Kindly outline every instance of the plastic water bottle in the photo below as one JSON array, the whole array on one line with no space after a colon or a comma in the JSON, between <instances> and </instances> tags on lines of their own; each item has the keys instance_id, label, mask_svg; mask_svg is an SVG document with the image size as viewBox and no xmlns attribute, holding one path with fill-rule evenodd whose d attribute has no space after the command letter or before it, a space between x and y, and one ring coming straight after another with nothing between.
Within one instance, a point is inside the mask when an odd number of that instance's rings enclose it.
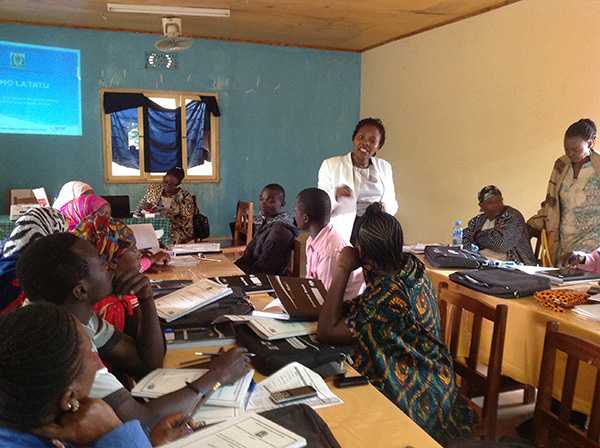
<instances>
[{"instance_id":1,"label":"plastic water bottle","mask_svg":"<svg viewBox=\"0 0 600 448\"><path fill-rule=\"evenodd\" d=\"M462 222L459 218L454 223L454 225L452 229L451 238L451 245L453 246L462 248L463 235Z\"/></svg>"}]
</instances>

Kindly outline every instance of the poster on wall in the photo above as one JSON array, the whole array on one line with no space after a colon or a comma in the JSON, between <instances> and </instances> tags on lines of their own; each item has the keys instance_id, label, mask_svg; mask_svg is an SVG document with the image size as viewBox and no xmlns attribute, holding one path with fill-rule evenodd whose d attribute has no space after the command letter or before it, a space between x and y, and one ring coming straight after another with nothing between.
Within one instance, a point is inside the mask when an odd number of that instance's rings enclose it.
<instances>
[{"instance_id":1,"label":"poster on wall","mask_svg":"<svg viewBox=\"0 0 600 448\"><path fill-rule=\"evenodd\" d=\"M82 135L81 114L81 93L80 50L51 47L4 41L0 41L0 133L56 135Z\"/></svg>"}]
</instances>

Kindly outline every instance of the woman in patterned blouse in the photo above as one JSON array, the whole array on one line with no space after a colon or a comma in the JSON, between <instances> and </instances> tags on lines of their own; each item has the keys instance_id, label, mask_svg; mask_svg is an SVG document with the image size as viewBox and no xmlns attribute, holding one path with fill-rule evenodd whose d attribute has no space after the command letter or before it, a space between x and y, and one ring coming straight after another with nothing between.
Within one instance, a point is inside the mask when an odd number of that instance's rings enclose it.
<instances>
[{"instance_id":1,"label":"woman in patterned blouse","mask_svg":"<svg viewBox=\"0 0 600 448\"><path fill-rule=\"evenodd\" d=\"M456 384L451 355L441 339L439 312L435 293L422 263L412 255L402 253L403 239L402 228L394 217L382 211L379 203L373 203L367 210L358 234L357 248L346 247L341 253L328 296L319 317L318 335L321 342L355 345L354 367L362 374L368 376L372 384L406 413L413 420L440 443L445 444L448 440L469 435L475 418L474 414L460 395ZM349 274L358 267L362 267L365 274L366 290L346 307L343 302L343 294Z\"/></svg>"},{"instance_id":2,"label":"woman in patterned blouse","mask_svg":"<svg viewBox=\"0 0 600 448\"><path fill-rule=\"evenodd\" d=\"M189 192L179 187L185 175L183 169L178 166L169 170L165 175L161 184L155 184L148 186L146 193L140 201L136 212L140 214L142 210L150 212L158 212L162 215L170 219L172 228L171 231L173 244L187 243L194 238L193 229L193 216L195 212L196 205L192 196Z\"/></svg>"}]
</instances>

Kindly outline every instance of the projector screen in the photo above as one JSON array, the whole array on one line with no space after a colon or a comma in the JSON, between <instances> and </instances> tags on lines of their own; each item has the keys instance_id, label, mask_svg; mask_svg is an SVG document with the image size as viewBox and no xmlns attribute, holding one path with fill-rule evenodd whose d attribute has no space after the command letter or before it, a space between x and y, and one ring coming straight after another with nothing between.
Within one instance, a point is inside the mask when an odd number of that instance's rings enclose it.
<instances>
[{"instance_id":1,"label":"projector screen","mask_svg":"<svg viewBox=\"0 0 600 448\"><path fill-rule=\"evenodd\" d=\"M31 45L4 41L0 41L0 133L58 135L82 135L81 117L80 50Z\"/></svg>"}]
</instances>

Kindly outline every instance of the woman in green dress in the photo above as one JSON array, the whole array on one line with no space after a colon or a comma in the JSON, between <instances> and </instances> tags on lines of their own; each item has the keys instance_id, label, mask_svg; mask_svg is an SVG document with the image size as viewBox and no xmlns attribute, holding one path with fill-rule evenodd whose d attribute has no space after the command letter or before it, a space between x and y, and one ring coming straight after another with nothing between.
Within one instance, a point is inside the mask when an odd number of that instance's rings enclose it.
<instances>
[{"instance_id":1,"label":"woman in green dress","mask_svg":"<svg viewBox=\"0 0 600 448\"><path fill-rule=\"evenodd\" d=\"M399 222L392 216L382 211L380 204L375 203L368 207L358 233L357 248L347 247L341 252L327 299L319 316L318 335L322 342L337 344L351 344L355 345L354 366L360 373L369 377L371 383L435 439L444 445L450 439L469 436L475 418L474 414L460 395L456 383L451 355L441 338L439 310L434 289L422 263L414 255L402 253L403 233ZM346 306L343 301L343 294L350 272L362 266L366 282L366 290Z\"/></svg>"}]
</instances>

